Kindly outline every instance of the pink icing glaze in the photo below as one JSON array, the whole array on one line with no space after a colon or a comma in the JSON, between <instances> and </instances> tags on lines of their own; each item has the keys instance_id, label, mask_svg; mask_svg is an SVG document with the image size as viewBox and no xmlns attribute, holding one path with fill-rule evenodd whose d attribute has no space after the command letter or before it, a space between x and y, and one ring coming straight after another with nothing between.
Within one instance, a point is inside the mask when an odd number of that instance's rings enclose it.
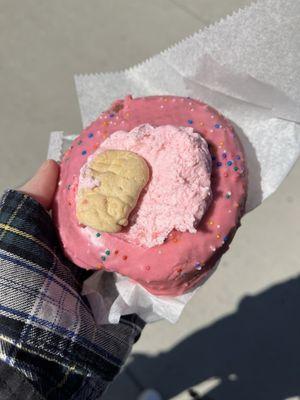
<instances>
[{"instance_id":1,"label":"pink icing glaze","mask_svg":"<svg viewBox=\"0 0 300 400\"><path fill-rule=\"evenodd\" d=\"M133 244L148 247L162 244L173 229L183 232L188 231L192 233L196 232L195 226L199 223L211 200L210 180L211 170L211 157L205 140L190 127L175 127L170 125L160 126L155 128L148 124L134 128L131 132L118 131L109 136L101 145L98 150L89 157L87 163L81 168L78 188L96 186L95 182L90 178L86 171L96 155L108 149L128 150L140 155L146 160L151 170L151 177L146 189L141 195L140 202L130 217L130 224L125 231L117 234L116 236Z\"/></svg>"},{"instance_id":2,"label":"pink icing glaze","mask_svg":"<svg viewBox=\"0 0 300 400\"><path fill-rule=\"evenodd\" d=\"M129 96L122 100L116 101L108 111L101 114L99 118L83 131L64 156L61 167L60 185L54 203L54 216L66 255L76 264L84 268L91 269L105 268L111 271L116 271L137 281L153 294L162 295L178 295L189 290L206 279L215 263L226 250L239 224L240 218L243 213L246 196L247 180L243 149L228 120L212 108L203 103L192 99L170 96L157 96L133 99ZM146 123L156 126L167 125L193 127L194 131L201 133L207 142L212 156L212 184L213 200L201 221L196 233L172 231L163 244L149 248L125 242L116 235L102 234L97 237L92 229L80 227L77 222L74 205L77 189L80 169L86 161L88 156L94 153L104 139L117 130L131 131L134 127Z\"/></svg>"}]
</instances>

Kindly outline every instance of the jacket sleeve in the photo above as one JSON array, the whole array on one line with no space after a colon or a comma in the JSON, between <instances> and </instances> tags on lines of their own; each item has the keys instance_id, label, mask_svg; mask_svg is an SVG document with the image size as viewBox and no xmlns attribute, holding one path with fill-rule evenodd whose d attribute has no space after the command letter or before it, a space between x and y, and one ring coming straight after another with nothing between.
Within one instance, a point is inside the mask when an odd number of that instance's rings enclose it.
<instances>
[{"instance_id":1,"label":"jacket sleeve","mask_svg":"<svg viewBox=\"0 0 300 400\"><path fill-rule=\"evenodd\" d=\"M122 317L119 323L96 326L89 305L80 293L83 280L88 277L88 272L77 267L67 260L61 250L54 226L49 215L40 204L28 196L10 189L3 197L0 206L0 357L1 363L0 370L10 371L15 381L13 387L18 387L19 393L12 392L11 399L26 399L23 393L36 392L29 398L66 399L95 399L99 397L114 378L127 358L133 344L139 337L144 326L144 322L134 314ZM7 390L0 385L0 398L5 398L2 391Z\"/></svg>"}]
</instances>

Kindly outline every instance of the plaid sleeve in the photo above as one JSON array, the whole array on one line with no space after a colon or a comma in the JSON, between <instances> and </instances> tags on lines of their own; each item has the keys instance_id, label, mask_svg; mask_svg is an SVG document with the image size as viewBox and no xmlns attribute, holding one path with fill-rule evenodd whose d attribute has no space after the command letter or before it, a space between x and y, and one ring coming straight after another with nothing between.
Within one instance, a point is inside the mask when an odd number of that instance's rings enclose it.
<instances>
[{"instance_id":1,"label":"plaid sleeve","mask_svg":"<svg viewBox=\"0 0 300 400\"><path fill-rule=\"evenodd\" d=\"M88 304L80 294L82 281L87 277L88 272L75 266L65 258L60 248L57 236L50 217L41 205L28 196L10 189L3 197L0 206L0 359L25 377L28 381L43 398L52 399L97 399L119 371L130 351L133 344L139 337L144 323L137 315L122 316L119 324L96 326Z\"/></svg>"}]
</instances>

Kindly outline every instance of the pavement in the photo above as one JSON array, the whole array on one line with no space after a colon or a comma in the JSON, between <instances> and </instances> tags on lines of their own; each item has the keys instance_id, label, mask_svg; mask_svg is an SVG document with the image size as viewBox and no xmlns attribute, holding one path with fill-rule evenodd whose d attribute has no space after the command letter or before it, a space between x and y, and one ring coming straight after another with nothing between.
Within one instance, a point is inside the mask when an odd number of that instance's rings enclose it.
<instances>
[{"instance_id":1,"label":"pavement","mask_svg":"<svg viewBox=\"0 0 300 400\"><path fill-rule=\"evenodd\" d=\"M299 161L276 193L250 214L246 215L229 252L224 256L217 271L187 306L179 322L175 326L163 321L147 326L125 368L104 396L104 400L135 400L144 389L154 388L160 392L164 400L187 400L200 398L218 400L279 400L300 398L300 350L299 346L300 266L300 163ZM149 57L250 2L245 0L106 0L48 0L0 0L0 139L0 190L20 185L30 176L46 156L49 132L55 130L77 133L81 128L80 115L72 75L79 73L114 71L128 67Z\"/></svg>"}]
</instances>

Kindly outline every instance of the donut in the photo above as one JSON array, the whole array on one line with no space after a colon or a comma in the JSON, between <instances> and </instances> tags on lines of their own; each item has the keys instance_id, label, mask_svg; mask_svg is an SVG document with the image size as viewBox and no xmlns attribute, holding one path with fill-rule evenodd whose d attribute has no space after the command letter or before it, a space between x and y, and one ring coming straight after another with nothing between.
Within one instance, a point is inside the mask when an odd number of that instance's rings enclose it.
<instances>
[{"instance_id":1,"label":"donut","mask_svg":"<svg viewBox=\"0 0 300 400\"><path fill-rule=\"evenodd\" d=\"M65 254L79 267L96 270L103 269L124 275L137 282L154 295L176 296L191 290L207 279L220 257L227 251L243 215L247 193L247 172L244 151L231 123L216 110L204 103L190 98L173 96L153 96L137 98L128 97L116 101L80 134L63 156L58 188L53 205L53 216ZM80 191L84 186L83 173L100 153L113 150L132 152L146 160L150 170L149 182L141 190L140 196L128 219L128 225L117 232L104 232L81 223L76 212ZM157 157L159 145L164 150Z\"/></svg>"}]
</instances>

